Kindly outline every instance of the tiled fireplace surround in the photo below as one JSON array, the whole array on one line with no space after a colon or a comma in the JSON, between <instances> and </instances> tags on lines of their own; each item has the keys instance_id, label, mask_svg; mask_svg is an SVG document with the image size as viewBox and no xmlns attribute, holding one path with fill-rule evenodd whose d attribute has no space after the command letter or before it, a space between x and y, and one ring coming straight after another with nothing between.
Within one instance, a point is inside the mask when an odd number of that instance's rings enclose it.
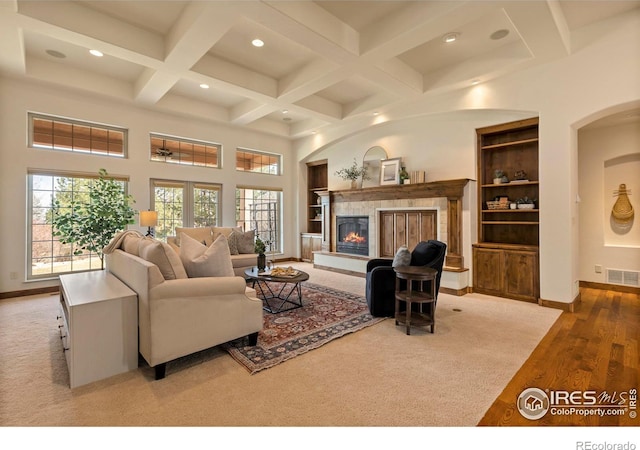
<instances>
[{"instance_id":1,"label":"tiled fireplace surround","mask_svg":"<svg viewBox=\"0 0 640 450\"><path fill-rule=\"evenodd\" d=\"M468 271L464 266L461 246L462 222L462 199L468 179L460 179L411 185L395 186L384 186L344 191L329 191L325 200L330 203L330 240L325 241L321 252L314 252L314 265L319 268L361 275L366 272L366 261L379 255L377 248L379 241L379 212L387 210L437 210L437 239L447 243L447 254L442 279L442 290L459 295L466 293L468 284ZM336 216L369 216L369 256L365 257L340 253L336 253Z\"/></svg>"}]
</instances>

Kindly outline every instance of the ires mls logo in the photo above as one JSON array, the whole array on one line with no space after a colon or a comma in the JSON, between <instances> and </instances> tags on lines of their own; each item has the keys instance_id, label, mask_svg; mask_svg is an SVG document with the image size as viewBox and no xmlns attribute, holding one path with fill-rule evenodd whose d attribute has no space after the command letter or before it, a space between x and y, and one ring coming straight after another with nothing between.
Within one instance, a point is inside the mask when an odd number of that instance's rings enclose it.
<instances>
[{"instance_id":1,"label":"ires mls logo","mask_svg":"<svg viewBox=\"0 0 640 450\"><path fill-rule=\"evenodd\" d=\"M543 417L548 412L550 405L550 400L546 393L540 389L536 388L528 388L521 393L517 400L517 407L522 416L530 420L537 420Z\"/></svg>"},{"instance_id":2,"label":"ires mls logo","mask_svg":"<svg viewBox=\"0 0 640 450\"><path fill-rule=\"evenodd\" d=\"M573 415L588 416L623 416L628 414L629 418L633 419L637 418L637 389L633 388L627 391L615 392L610 393L606 391L598 392L594 390L576 391L554 390L543 390L536 388L527 388L519 396L517 400L517 407L521 415L530 420L538 420L547 414L563 416Z\"/></svg>"}]
</instances>

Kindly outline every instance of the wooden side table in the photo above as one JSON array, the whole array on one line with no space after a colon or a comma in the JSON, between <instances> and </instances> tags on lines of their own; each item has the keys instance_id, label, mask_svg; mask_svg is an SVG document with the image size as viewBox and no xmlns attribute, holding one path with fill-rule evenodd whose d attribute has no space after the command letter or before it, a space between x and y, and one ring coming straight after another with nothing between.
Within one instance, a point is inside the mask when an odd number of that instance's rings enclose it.
<instances>
[{"instance_id":1,"label":"wooden side table","mask_svg":"<svg viewBox=\"0 0 640 450\"><path fill-rule=\"evenodd\" d=\"M396 275L395 314L395 321L396 325L406 325L406 334L410 336L410 330L411 326L430 326L430 332L434 334L435 326L435 282L438 271L432 268L417 266L399 266L394 268ZM425 281L430 281L431 288L428 292L424 291L413 291L413 281L420 281L422 286ZM400 280L407 280L407 290L401 290L400 286ZM412 311L412 303L420 304L420 311ZM401 313L400 309L400 302L406 302L406 311ZM429 313L423 312L422 307L423 304L429 304Z\"/></svg>"}]
</instances>

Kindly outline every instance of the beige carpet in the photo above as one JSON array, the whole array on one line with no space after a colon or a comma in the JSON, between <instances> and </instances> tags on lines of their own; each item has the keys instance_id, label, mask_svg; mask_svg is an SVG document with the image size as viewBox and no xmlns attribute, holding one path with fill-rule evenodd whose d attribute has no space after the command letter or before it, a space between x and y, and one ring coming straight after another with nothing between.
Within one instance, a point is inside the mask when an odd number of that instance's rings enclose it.
<instances>
[{"instance_id":1,"label":"beige carpet","mask_svg":"<svg viewBox=\"0 0 640 450\"><path fill-rule=\"evenodd\" d=\"M153 381L153 371L145 364L137 370L71 390L56 323L58 296L54 295L25 297L0 301L0 425L9 426L403 426L475 426L561 312L532 304L480 295L452 296L441 293L438 304L436 334L417 331L409 337L391 319L338 339L324 346L252 376L223 350L213 349L168 366L166 380ZM313 269L309 264L294 264L311 274L310 281L362 294L364 290L364 279Z\"/></svg>"}]
</instances>

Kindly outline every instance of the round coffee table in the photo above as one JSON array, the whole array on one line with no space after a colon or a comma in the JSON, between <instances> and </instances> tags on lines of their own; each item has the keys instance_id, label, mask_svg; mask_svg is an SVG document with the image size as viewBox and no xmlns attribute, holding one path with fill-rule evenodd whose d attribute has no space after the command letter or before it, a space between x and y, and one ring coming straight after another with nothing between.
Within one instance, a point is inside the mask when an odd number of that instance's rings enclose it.
<instances>
[{"instance_id":1,"label":"round coffee table","mask_svg":"<svg viewBox=\"0 0 640 450\"><path fill-rule=\"evenodd\" d=\"M256 266L245 270L245 275L248 280L253 282L252 286L260 295L264 302L263 309L268 312L274 314L292 310L303 306L301 287L301 283L309 279L309 275L305 272L300 270L293 276L280 276L272 275L270 270L259 272ZM280 282L281 286L275 285ZM285 307L287 304L293 306ZM273 301L277 306L272 305Z\"/></svg>"}]
</instances>

